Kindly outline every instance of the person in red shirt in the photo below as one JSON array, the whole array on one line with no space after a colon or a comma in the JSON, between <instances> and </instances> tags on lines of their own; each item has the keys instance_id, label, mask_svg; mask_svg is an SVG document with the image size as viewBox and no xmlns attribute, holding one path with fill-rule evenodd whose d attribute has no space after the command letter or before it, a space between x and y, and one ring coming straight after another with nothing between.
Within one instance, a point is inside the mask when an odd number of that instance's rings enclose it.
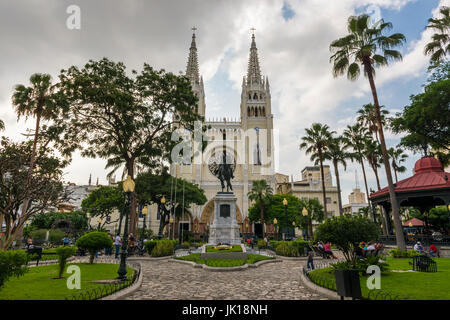
<instances>
[{"instance_id":1,"label":"person in red shirt","mask_svg":"<svg viewBox=\"0 0 450 320\"><path fill-rule=\"evenodd\" d=\"M431 243L429 249L429 253L432 257L436 257L437 253L437 249L435 245Z\"/></svg>"}]
</instances>

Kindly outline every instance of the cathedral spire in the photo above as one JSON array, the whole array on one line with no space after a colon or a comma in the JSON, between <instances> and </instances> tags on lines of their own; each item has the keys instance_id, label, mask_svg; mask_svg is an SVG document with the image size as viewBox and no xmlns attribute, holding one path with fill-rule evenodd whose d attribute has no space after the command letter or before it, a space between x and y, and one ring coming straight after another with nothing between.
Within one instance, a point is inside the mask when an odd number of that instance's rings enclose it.
<instances>
[{"instance_id":1,"label":"cathedral spire","mask_svg":"<svg viewBox=\"0 0 450 320\"><path fill-rule=\"evenodd\" d=\"M194 26L192 29L193 31L192 40L189 54L186 72L186 76L194 83L198 84L199 82L199 69L198 60L197 49L195 39L196 39L195 32L197 30Z\"/></svg>"},{"instance_id":2,"label":"cathedral spire","mask_svg":"<svg viewBox=\"0 0 450 320\"><path fill-rule=\"evenodd\" d=\"M248 84L253 83L261 83L261 74L257 50L255 39L254 28L250 29L253 31L252 35L252 39L249 59L247 77L247 82Z\"/></svg>"}]
</instances>

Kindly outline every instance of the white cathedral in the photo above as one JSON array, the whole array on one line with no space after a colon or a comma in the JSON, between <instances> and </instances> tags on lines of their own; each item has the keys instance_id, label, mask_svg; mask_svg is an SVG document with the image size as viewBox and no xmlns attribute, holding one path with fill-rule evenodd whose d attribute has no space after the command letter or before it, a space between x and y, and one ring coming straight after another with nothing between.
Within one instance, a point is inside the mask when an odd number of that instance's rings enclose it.
<instances>
[{"instance_id":1,"label":"white cathedral","mask_svg":"<svg viewBox=\"0 0 450 320\"><path fill-rule=\"evenodd\" d=\"M204 191L208 201L202 206L193 205L187 213L179 220L175 221L175 235L184 230L188 230L198 234L205 234L214 218L214 205L212 199L217 193L222 190L220 180L213 174L214 167L221 157L225 148L227 160L231 162L234 169L234 177L232 181L233 191L237 199L236 219L243 234L255 232L255 225L250 223L248 219L248 210L251 205L247 196L253 181L265 179L275 191L276 185L274 173L273 118L271 107L271 97L268 77L263 77L261 73L255 37L253 33L250 50L247 74L243 77L240 110L240 120L223 118L205 121L204 125L210 128L206 133L210 140L206 149L203 154L203 161L186 165L178 164L171 165L171 175L197 184ZM191 81L192 88L199 101L195 111L205 118L206 107L204 86L202 77L200 76L195 32L194 32L189 53L186 75ZM178 190L179 198L182 190Z\"/></svg>"}]
</instances>

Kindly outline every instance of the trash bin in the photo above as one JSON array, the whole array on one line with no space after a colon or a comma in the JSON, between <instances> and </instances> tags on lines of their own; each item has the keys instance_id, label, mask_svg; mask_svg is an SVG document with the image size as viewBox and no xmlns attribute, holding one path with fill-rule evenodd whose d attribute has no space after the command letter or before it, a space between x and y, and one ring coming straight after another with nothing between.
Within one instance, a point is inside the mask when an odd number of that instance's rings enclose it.
<instances>
[{"instance_id":1,"label":"trash bin","mask_svg":"<svg viewBox=\"0 0 450 320\"><path fill-rule=\"evenodd\" d=\"M339 270L335 270L336 287L338 295L341 296L342 301L346 297L352 297L353 300L362 298L361 291L359 275L359 270L343 269Z\"/></svg>"}]
</instances>

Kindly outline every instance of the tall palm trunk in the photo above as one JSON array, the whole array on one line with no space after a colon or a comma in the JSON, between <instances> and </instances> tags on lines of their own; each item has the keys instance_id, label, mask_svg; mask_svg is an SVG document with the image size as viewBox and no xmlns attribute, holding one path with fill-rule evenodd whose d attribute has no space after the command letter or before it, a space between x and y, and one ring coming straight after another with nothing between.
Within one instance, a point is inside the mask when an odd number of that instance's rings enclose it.
<instances>
[{"instance_id":1,"label":"tall palm trunk","mask_svg":"<svg viewBox=\"0 0 450 320\"><path fill-rule=\"evenodd\" d=\"M133 235L136 235L137 221L138 223L136 208L137 202L136 193L132 191L131 196L129 215L130 222L129 229L129 233L133 233ZM127 168L128 174L134 181L134 159L129 159L127 162Z\"/></svg>"},{"instance_id":2,"label":"tall palm trunk","mask_svg":"<svg viewBox=\"0 0 450 320\"><path fill-rule=\"evenodd\" d=\"M342 203L341 194L340 181L338 167L338 163L335 161L333 161L333 163L335 171L337 186L338 195L338 199L339 215L342 216L343 214Z\"/></svg>"},{"instance_id":3,"label":"tall palm trunk","mask_svg":"<svg viewBox=\"0 0 450 320\"><path fill-rule=\"evenodd\" d=\"M396 234L397 245L400 250L405 251L406 249L405 239L404 238L402 225L399 213L399 209L395 193L390 165L389 157L387 151L381 118L381 114L379 105L375 83L373 77L371 66L367 61L365 66L371 89L374 101L374 105L379 131L380 143L388 184L392 212Z\"/></svg>"},{"instance_id":4,"label":"tall palm trunk","mask_svg":"<svg viewBox=\"0 0 450 320\"><path fill-rule=\"evenodd\" d=\"M376 165L372 165L372 168L374 172L376 179L378 191L381 190L381 187L379 179L378 171Z\"/></svg>"},{"instance_id":5,"label":"tall palm trunk","mask_svg":"<svg viewBox=\"0 0 450 320\"><path fill-rule=\"evenodd\" d=\"M323 199L324 207L324 214L326 220L328 217L327 210L326 195L325 182L323 166L323 160L322 151L323 150L319 149L319 156L321 172L322 186Z\"/></svg>"}]
</instances>

